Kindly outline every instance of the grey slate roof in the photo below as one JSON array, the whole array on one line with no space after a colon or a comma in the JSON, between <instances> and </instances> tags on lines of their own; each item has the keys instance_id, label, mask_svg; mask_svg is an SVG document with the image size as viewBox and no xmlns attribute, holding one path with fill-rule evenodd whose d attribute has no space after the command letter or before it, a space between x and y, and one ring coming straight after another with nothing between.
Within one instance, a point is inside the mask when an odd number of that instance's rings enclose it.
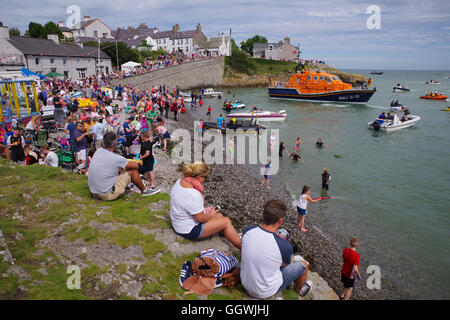
<instances>
[{"instance_id":1,"label":"grey slate roof","mask_svg":"<svg viewBox=\"0 0 450 320\"><path fill-rule=\"evenodd\" d=\"M12 37L6 40L25 55L59 56L62 57L97 57L98 53L98 49L95 47L89 47L89 46L82 48L76 44L68 43L62 43L58 44L51 40L28 37ZM106 59L110 58L107 54L102 51L100 51L101 58Z\"/></svg>"}]
</instances>

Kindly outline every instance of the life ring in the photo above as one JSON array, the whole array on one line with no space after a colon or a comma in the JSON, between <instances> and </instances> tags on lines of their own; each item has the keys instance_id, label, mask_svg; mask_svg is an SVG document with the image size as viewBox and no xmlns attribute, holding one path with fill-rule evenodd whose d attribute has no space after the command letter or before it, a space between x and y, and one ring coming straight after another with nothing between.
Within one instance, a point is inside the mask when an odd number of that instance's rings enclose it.
<instances>
[{"instance_id":1,"label":"life ring","mask_svg":"<svg viewBox=\"0 0 450 320\"><path fill-rule=\"evenodd\" d=\"M274 82L273 85L274 87L278 87L278 82Z\"/></svg>"}]
</instances>

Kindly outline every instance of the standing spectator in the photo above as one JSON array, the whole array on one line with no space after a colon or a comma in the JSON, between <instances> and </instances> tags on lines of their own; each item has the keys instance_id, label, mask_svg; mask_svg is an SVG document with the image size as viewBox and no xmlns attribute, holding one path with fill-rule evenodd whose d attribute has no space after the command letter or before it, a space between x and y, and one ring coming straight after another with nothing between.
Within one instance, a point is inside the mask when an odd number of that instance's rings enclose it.
<instances>
[{"instance_id":1,"label":"standing spectator","mask_svg":"<svg viewBox=\"0 0 450 320\"><path fill-rule=\"evenodd\" d=\"M153 145L159 140L157 139L151 140L150 137L149 131L145 131L141 133L141 146L140 155L139 159L142 160L142 165L144 174L146 174L148 182L150 186L150 190L155 193L158 193L160 190L155 187L155 180L153 172L154 162L153 149Z\"/></svg>"},{"instance_id":2,"label":"standing spectator","mask_svg":"<svg viewBox=\"0 0 450 320\"><path fill-rule=\"evenodd\" d=\"M217 119L217 125L218 133L222 133L221 132L223 125L224 120L222 115L221 113Z\"/></svg>"},{"instance_id":3,"label":"standing spectator","mask_svg":"<svg viewBox=\"0 0 450 320\"><path fill-rule=\"evenodd\" d=\"M310 187L305 185L304 184L297 206L297 210L298 214L297 219L298 227L300 227L302 232L306 232L308 231L305 227L304 229L305 221L305 217L307 213L307 206L308 202L314 203L319 201L322 199L320 198L314 199L309 195L310 191Z\"/></svg>"},{"instance_id":4,"label":"standing spectator","mask_svg":"<svg viewBox=\"0 0 450 320\"><path fill-rule=\"evenodd\" d=\"M125 134L126 141L125 145L126 149L126 155L129 155L130 153L130 148L132 144L133 140L133 131L135 127L133 126L132 122L134 119L135 118L131 116L124 122L123 127Z\"/></svg>"},{"instance_id":5,"label":"standing spectator","mask_svg":"<svg viewBox=\"0 0 450 320\"><path fill-rule=\"evenodd\" d=\"M308 263L304 261L291 262L291 258L293 249L289 242L281 237L277 233L285 218L287 207L283 201L279 200L271 200L265 204L263 214L263 221L261 225L247 227L243 230L241 256L241 265L240 276L242 285L251 296L260 299L265 299L270 297L294 283L294 289L299 296L304 297L309 294L312 288L312 281L307 281L308 267Z\"/></svg>"},{"instance_id":6,"label":"standing spectator","mask_svg":"<svg viewBox=\"0 0 450 320\"><path fill-rule=\"evenodd\" d=\"M103 121L102 117L99 121L95 116L93 119L94 125L91 126L91 130L94 143L95 147L95 151L102 147L103 139L103 137L106 132L106 128L104 124L103 125Z\"/></svg>"},{"instance_id":7,"label":"standing spectator","mask_svg":"<svg viewBox=\"0 0 450 320\"><path fill-rule=\"evenodd\" d=\"M322 175L322 189L328 190L329 188L329 184L331 180L331 177L329 173L327 168L324 168Z\"/></svg>"},{"instance_id":8,"label":"standing spectator","mask_svg":"<svg viewBox=\"0 0 450 320\"><path fill-rule=\"evenodd\" d=\"M84 168L86 167L87 159L87 149L88 143L86 137L89 133L84 127L82 122L78 122L73 134L73 139L74 145L73 149L76 154L76 159L78 164L80 168Z\"/></svg>"},{"instance_id":9,"label":"standing spectator","mask_svg":"<svg viewBox=\"0 0 450 320\"><path fill-rule=\"evenodd\" d=\"M25 152L24 154L25 141L23 137L20 133L21 131L19 127L15 127L12 135L9 136L7 140L7 145L10 149L10 158L12 161L17 163L25 161Z\"/></svg>"},{"instance_id":10,"label":"standing spectator","mask_svg":"<svg viewBox=\"0 0 450 320\"><path fill-rule=\"evenodd\" d=\"M53 99L55 119L59 127L63 127L64 125L64 112L62 99L60 98L59 93L56 93L54 98Z\"/></svg>"},{"instance_id":11,"label":"standing spectator","mask_svg":"<svg viewBox=\"0 0 450 320\"><path fill-rule=\"evenodd\" d=\"M361 280L361 276L359 270L360 255L356 252L356 248L360 246L359 242L357 238L354 237L350 239L350 248L345 248L342 255L343 259L343 265L341 271L341 281L343 285L340 296L340 300L349 300L351 296L354 287L355 277L355 273Z\"/></svg>"}]
</instances>

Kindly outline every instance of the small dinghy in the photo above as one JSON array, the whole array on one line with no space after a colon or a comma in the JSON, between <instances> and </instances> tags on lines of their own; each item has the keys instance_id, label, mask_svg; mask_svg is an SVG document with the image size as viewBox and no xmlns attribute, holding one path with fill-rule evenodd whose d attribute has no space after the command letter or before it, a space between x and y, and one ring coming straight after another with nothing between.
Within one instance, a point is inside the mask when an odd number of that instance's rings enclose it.
<instances>
[{"instance_id":1,"label":"small dinghy","mask_svg":"<svg viewBox=\"0 0 450 320\"><path fill-rule=\"evenodd\" d=\"M258 111L246 113L231 113L225 117L232 118L246 120L253 120L257 118L258 122L265 121L281 121L285 120L287 115L285 110L282 110L278 112L266 111Z\"/></svg>"},{"instance_id":2,"label":"small dinghy","mask_svg":"<svg viewBox=\"0 0 450 320\"><path fill-rule=\"evenodd\" d=\"M397 85L393 87L393 92L407 92L411 90L405 86L401 85L402 84L397 84Z\"/></svg>"}]
</instances>

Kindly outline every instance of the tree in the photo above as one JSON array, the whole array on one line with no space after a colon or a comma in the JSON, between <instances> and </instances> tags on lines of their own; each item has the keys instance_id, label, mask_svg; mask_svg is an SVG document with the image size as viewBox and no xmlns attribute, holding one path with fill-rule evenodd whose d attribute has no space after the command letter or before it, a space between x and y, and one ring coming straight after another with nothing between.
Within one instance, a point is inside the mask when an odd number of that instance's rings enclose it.
<instances>
[{"instance_id":1,"label":"tree","mask_svg":"<svg viewBox=\"0 0 450 320\"><path fill-rule=\"evenodd\" d=\"M230 57L225 57L225 61L227 65L228 65L237 72L249 74L253 73L256 68L255 62L251 59L246 51L239 49L235 43L234 38L231 41L231 46L232 48Z\"/></svg>"},{"instance_id":2,"label":"tree","mask_svg":"<svg viewBox=\"0 0 450 320\"><path fill-rule=\"evenodd\" d=\"M13 27L9 29L9 35L10 37L15 36L20 36L20 30L17 28Z\"/></svg>"},{"instance_id":3,"label":"tree","mask_svg":"<svg viewBox=\"0 0 450 320\"><path fill-rule=\"evenodd\" d=\"M241 42L241 49L247 52L251 55L253 54L253 45L257 43L267 43L268 41L264 36L256 35L255 36L246 40Z\"/></svg>"},{"instance_id":4,"label":"tree","mask_svg":"<svg viewBox=\"0 0 450 320\"><path fill-rule=\"evenodd\" d=\"M138 50L130 48L126 43L122 42L117 42L117 53L119 62L119 66L128 61L133 61L137 62L141 60L141 58ZM100 48L111 58L112 66L117 66L116 47L116 43L106 42L101 42ZM83 44L86 46L98 47L98 42L94 41L89 41Z\"/></svg>"},{"instance_id":5,"label":"tree","mask_svg":"<svg viewBox=\"0 0 450 320\"><path fill-rule=\"evenodd\" d=\"M30 21L28 30L25 35L36 38L40 38L42 33L43 33L43 27L41 24L33 22L31 22Z\"/></svg>"},{"instance_id":6,"label":"tree","mask_svg":"<svg viewBox=\"0 0 450 320\"><path fill-rule=\"evenodd\" d=\"M43 29L40 37L46 39L49 34L57 34L61 39L64 38L64 37L61 30L59 28L54 22L48 21L43 27Z\"/></svg>"}]
</instances>

